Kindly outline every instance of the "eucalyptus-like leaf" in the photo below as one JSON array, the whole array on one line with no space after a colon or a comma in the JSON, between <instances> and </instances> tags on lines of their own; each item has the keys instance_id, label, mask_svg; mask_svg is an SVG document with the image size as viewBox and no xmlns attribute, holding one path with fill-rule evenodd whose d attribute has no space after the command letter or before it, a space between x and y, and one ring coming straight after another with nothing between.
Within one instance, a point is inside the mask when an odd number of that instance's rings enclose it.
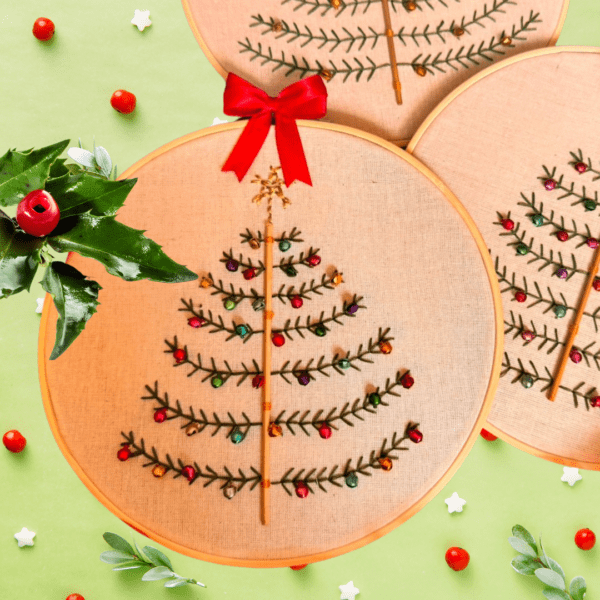
<instances>
[{"instance_id":1,"label":"eucalyptus-like leaf","mask_svg":"<svg viewBox=\"0 0 600 600\"><path fill-rule=\"evenodd\" d=\"M585 579L581 575L572 579L569 587L569 591L574 600L583 600L584 595L587 589Z\"/></svg>"},{"instance_id":2,"label":"eucalyptus-like leaf","mask_svg":"<svg viewBox=\"0 0 600 600\"><path fill-rule=\"evenodd\" d=\"M148 565L146 563L137 561L133 561L124 565L115 567L111 570L115 571L130 570L137 569L143 567L147 567Z\"/></svg>"},{"instance_id":3,"label":"eucalyptus-like leaf","mask_svg":"<svg viewBox=\"0 0 600 600\"><path fill-rule=\"evenodd\" d=\"M109 273L120 277L127 281L136 281L147 278L152 281L173 283L197 279L197 275L168 257L157 243L144 236L142 231L136 230L116 221L113 217L97 217L87 214L61 219L57 227L47 239L50 246L61 253L73 251L101 262Z\"/></svg>"},{"instance_id":4,"label":"eucalyptus-like leaf","mask_svg":"<svg viewBox=\"0 0 600 600\"><path fill-rule=\"evenodd\" d=\"M548 558L543 547L541 534L540 536L539 541L539 543L538 556L544 565L544 566L549 568L549 565Z\"/></svg>"},{"instance_id":5,"label":"eucalyptus-like leaf","mask_svg":"<svg viewBox=\"0 0 600 600\"><path fill-rule=\"evenodd\" d=\"M549 557L548 558L548 567L552 570L560 575L564 581L566 581L566 577L564 571L560 565L553 559Z\"/></svg>"},{"instance_id":6,"label":"eucalyptus-like leaf","mask_svg":"<svg viewBox=\"0 0 600 600\"><path fill-rule=\"evenodd\" d=\"M41 282L43 289L52 295L59 317L57 323L55 344L49 360L57 359L73 342L83 330L87 322L97 310L100 285L95 281L87 280L83 274L73 267L62 262L54 261L49 265Z\"/></svg>"},{"instance_id":7,"label":"eucalyptus-like leaf","mask_svg":"<svg viewBox=\"0 0 600 600\"><path fill-rule=\"evenodd\" d=\"M103 535L103 539L113 548L121 552L127 553L133 557L135 554L133 547L125 539L118 535L110 532L105 532Z\"/></svg>"},{"instance_id":8,"label":"eucalyptus-like leaf","mask_svg":"<svg viewBox=\"0 0 600 600\"><path fill-rule=\"evenodd\" d=\"M154 581L172 577L174 575L173 571L163 566L158 566L146 572L142 577L142 581Z\"/></svg>"},{"instance_id":9,"label":"eucalyptus-like leaf","mask_svg":"<svg viewBox=\"0 0 600 600\"><path fill-rule=\"evenodd\" d=\"M530 556L521 555L512 559L511 564L514 570L523 575L533 575L535 571L540 568L539 562L534 558Z\"/></svg>"},{"instance_id":10,"label":"eucalyptus-like leaf","mask_svg":"<svg viewBox=\"0 0 600 600\"><path fill-rule=\"evenodd\" d=\"M169 588L173 588L182 586L188 584L189 582L188 580L184 578L178 577L178 578L165 582L164 587Z\"/></svg>"},{"instance_id":11,"label":"eucalyptus-like leaf","mask_svg":"<svg viewBox=\"0 0 600 600\"><path fill-rule=\"evenodd\" d=\"M154 565L159 566L164 566L172 570L174 569L168 557L159 550L155 548L148 546L143 547L143 551L146 556Z\"/></svg>"},{"instance_id":12,"label":"eucalyptus-like leaf","mask_svg":"<svg viewBox=\"0 0 600 600\"><path fill-rule=\"evenodd\" d=\"M124 552L116 551L104 551L100 556L101 561L110 564L115 564L128 563L132 562L133 557L129 554Z\"/></svg>"},{"instance_id":13,"label":"eucalyptus-like leaf","mask_svg":"<svg viewBox=\"0 0 600 600\"><path fill-rule=\"evenodd\" d=\"M94 155L95 161L97 165L100 169L101 174L108 179L110 177L112 170L112 162L108 153L105 148L98 146L94 148Z\"/></svg>"},{"instance_id":14,"label":"eucalyptus-like leaf","mask_svg":"<svg viewBox=\"0 0 600 600\"><path fill-rule=\"evenodd\" d=\"M531 533L522 526L517 524L512 528L512 532L513 536L521 539L528 544L534 549L537 555L537 546L534 538Z\"/></svg>"},{"instance_id":15,"label":"eucalyptus-like leaf","mask_svg":"<svg viewBox=\"0 0 600 600\"><path fill-rule=\"evenodd\" d=\"M518 552L527 556L536 557L536 553L528 543L517 537L509 537L508 541L513 548Z\"/></svg>"},{"instance_id":16,"label":"eucalyptus-like leaf","mask_svg":"<svg viewBox=\"0 0 600 600\"><path fill-rule=\"evenodd\" d=\"M49 176L52 165L69 144L69 139L40 149L21 152L10 150L0 158L0 205L5 206L17 204L31 191L44 188L45 183Z\"/></svg>"},{"instance_id":17,"label":"eucalyptus-like leaf","mask_svg":"<svg viewBox=\"0 0 600 600\"><path fill-rule=\"evenodd\" d=\"M81 165L85 167L91 168L95 168L96 166L95 158L93 153L89 151L82 148L74 147L68 148L67 154L72 160Z\"/></svg>"},{"instance_id":18,"label":"eucalyptus-like leaf","mask_svg":"<svg viewBox=\"0 0 600 600\"><path fill-rule=\"evenodd\" d=\"M28 235L22 231L12 219L2 211L0 211L0 299L25 290L29 290L39 264L41 249L44 243L44 239Z\"/></svg>"},{"instance_id":19,"label":"eucalyptus-like leaf","mask_svg":"<svg viewBox=\"0 0 600 600\"><path fill-rule=\"evenodd\" d=\"M539 568L534 573L537 578L545 584L551 587L556 588L563 590L565 589L565 581L563 577L559 574L552 570L547 568Z\"/></svg>"},{"instance_id":20,"label":"eucalyptus-like leaf","mask_svg":"<svg viewBox=\"0 0 600 600\"><path fill-rule=\"evenodd\" d=\"M544 596L549 600L571 600L568 594L564 591L551 587L546 587L543 591Z\"/></svg>"}]
</instances>

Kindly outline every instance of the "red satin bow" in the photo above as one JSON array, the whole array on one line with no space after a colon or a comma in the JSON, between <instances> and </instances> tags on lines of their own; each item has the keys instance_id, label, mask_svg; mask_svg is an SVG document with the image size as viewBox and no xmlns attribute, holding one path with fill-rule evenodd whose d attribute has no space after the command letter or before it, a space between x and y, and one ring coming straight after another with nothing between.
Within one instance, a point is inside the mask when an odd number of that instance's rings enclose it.
<instances>
[{"instance_id":1,"label":"red satin bow","mask_svg":"<svg viewBox=\"0 0 600 600\"><path fill-rule=\"evenodd\" d=\"M254 161L267 136L274 116L276 144L286 186L298 180L312 186L312 184L297 125L295 119L319 119L326 115L327 90L320 76L315 75L294 83L282 90L277 97L270 97L263 91L233 73L228 73L224 96L224 113L231 116L251 117L221 171L234 171L240 182Z\"/></svg>"}]
</instances>

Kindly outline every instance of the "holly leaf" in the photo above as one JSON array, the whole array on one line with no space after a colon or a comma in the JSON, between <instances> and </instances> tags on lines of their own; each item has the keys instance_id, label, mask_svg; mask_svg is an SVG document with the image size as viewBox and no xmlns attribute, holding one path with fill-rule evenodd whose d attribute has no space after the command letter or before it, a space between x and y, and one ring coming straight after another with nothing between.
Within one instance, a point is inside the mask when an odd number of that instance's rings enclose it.
<instances>
[{"instance_id":1,"label":"holly leaf","mask_svg":"<svg viewBox=\"0 0 600 600\"><path fill-rule=\"evenodd\" d=\"M40 258L40 251L44 243L43 239L28 235L21 230L13 220L8 217L4 212L0 211L0 299L25 290L29 290L37 269Z\"/></svg>"},{"instance_id":2,"label":"holly leaf","mask_svg":"<svg viewBox=\"0 0 600 600\"><path fill-rule=\"evenodd\" d=\"M97 217L87 214L62 219L52 235L47 238L49 246L60 252L76 252L84 256L92 258L102 263L110 274L118 276L127 281L137 281L143 279L160 282L182 282L197 279L198 275L170 259L162 250L161 246L143 235L144 231L136 230L116 221L113 217Z\"/></svg>"},{"instance_id":3,"label":"holly leaf","mask_svg":"<svg viewBox=\"0 0 600 600\"><path fill-rule=\"evenodd\" d=\"M544 596L549 600L571 600L568 594L564 591L551 587L546 587L543 591Z\"/></svg>"},{"instance_id":4,"label":"holly leaf","mask_svg":"<svg viewBox=\"0 0 600 600\"><path fill-rule=\"evenodd\" d=\"M169 568L162 566L158 566L146 572L142 577L142 581L154 581L167 578L173 577L174 573Z\"/></svg>"},{"instance_id":5,"label":"holly leaf","mask_svg":"<svg viewBox=\"0 0 600 600\"><path fill-rule=\"evenodd\" d=\"M10 149L4 156L0 157L0 205L7 206L17 204L30 192L39 189L43 189L46 181L49 177L52 165L69 144L69 139L37 150L22 152Z\"/></svg>"},{"instance_id":6,"label":"holly leaf","mask_svg":"<svg viewBox=\"0 0 600 600\"><path fill-rule=\"evenodd\" d=\"M514 558L511 562L513 569L517 572L524 575L533 575L536 570L540 568L539 562L537 562L533 557L521 555Z\"/></svg>"},{"instance_id":7,"label":"holly leaf","mask_svg":"<svg viewBox=\"0 0 600 600\"><path fill-rule=\"evenodd\" d=\"M518 552L527 556L536 557L536 552L532 549L530 545L521 539L517 537L510 537L508 540L511 546Z\"/></svg>"},{"instance_id":8,"label":"holly leaf","mask_svg":"<svg viewBox=\"0 0 600 600\"><path fill-rule=\"evenodd\" d=\"M520 525L516 524L512 529L512 535L522 540L531 546L537 554L537 546L534 538L530 532Z\"/></svg>"},{"instance_id":9,"label":"holly leaf","mask_svg":"<svg viewBox=\"0 0 600 600\"><path fill-rule=\"evenodd\" d=\"M69 173L65 176L48 180L45 189L55 198L61 213L61 219L88 212L96 216L113 216L124 203L128 195L138 179L129 179L117 181L108 180L101 176L84 171Z\"/></svg>"},{"instance_id":10,"label":"holly leaf","mask_svg":"<svg viewBox=\"0 0 600 600\"><path fill-rule=\"evenodd\" d=\"M144 546L143 551L148 559L156 566L164 566L172 570L174 569L168 557L161 552L157 549L149 546Z\"/></svg>"},{"instance_id":11,"label":"holly leaf","mask_svg":"<svg viewBox=\"0 0 600 600\"><path fill-rule=\"evenodd\" d=\"M585 579L580 576L573 578L570 584L569 589L570 594L574 600L583 600L584 595L587 589Z\"/></svg>"},{"instance_id":12,"label":"holly leaf","mask_svg":"<svg viewBox=\"0 0 600 600\"><path fill-rule=\"evenodd\" d=\"M122 552L127 553L133 557L135 554L133 547L125 539L118 535L110 532L103 533L104 540L114 549Z\"/></svg>"},{"instance_id":13,"label":"holly leaf","mask_svg":"<svg viewBox=\"0 0 600 600\"><path fill-rule=\"evenodd\" d=\"M552 570L547 568L538 568L534 573L537 578L541 581L548 586L562 590L566 589L565 588L565 581L563 577L559 574Z\"/></svg>"},{"instance_id":14,"label":"holly leaf","mask_svg":"<svg viewBox=\"0 0 600 600\"><path fill-rule=\"evenodd\" d=\"M53 296L55 306L59 314L55 344L49 360L57 359L73 342L83 330L87 322L96 311L98 294L101 287L97 282L88 279L75 268L62 262L54 261L48 267L41 283L44 290Z\"/></svg>"}]
</instances>

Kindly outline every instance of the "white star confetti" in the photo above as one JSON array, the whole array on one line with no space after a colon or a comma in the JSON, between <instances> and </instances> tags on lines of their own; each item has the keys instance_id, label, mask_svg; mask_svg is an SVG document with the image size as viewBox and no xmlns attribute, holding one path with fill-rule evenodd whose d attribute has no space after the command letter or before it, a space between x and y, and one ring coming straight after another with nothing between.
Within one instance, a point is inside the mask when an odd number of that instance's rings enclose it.
<instances>
[{"instance_id":1,"label":"white star confetti","mask_svg":"<svg viewBox=\"0 0 600 600\"><path fill-rule=\"evenodd\" d=\"M579 469L570 467L563 467L563 474L561 478L561 482L567 482L572 487L576 482L581 480L582 476L579 473Z\"/></svg>"},{"instance_id":2,"label":"white star confetti","mask_svg":"<svg viewBox=\"0 0 600 600\"><path fill-rule=\"evenodd\" d=\"M212 126L213 125L226 124L230 122L226 120L222 120L217 117L216 116L213 120Z\"/></svg>"},{"instance_id":3,"label":"white star confetti","mask_svg":"<svg viewBox=\"0 0 600 600\"><path fill-rule=\"evenodd\" d=\"M44 300L44 298L37 298L36 300L37 304L36 313L41 314L43 310Z\"/></svg>"},{"instance_id":4,"label":"white star confetti","mask_svg":"<svg viewBox=\"0 0 600 600\"><path fill-rule=\"evenodd\" d=\"M451 497L446 499L445 502L448 507L448 512L451 513L457 512L459 513L463 511L463 507L466 503L466 500L460 498L456 492L454 492Z\"/></svg>"},{"instance_id":5,"label":"white star confetti","mask_svg":"<svg viewBox=\"0 0 600 600\"><path fill-rule=\"evenodd\" d=\"M341 592L340 600L355 600L355 596L360 593L358 588L354 587L353 580L344 585L340 585L339 588Z\"/></svg>"},{"instance_id":6,"label":"white star confetti","mask_svg":"<svg viewBox=\"0 0 600 600\"><path fill-rule=\"evenodd\" d=\"M14 535L15 538L18 542L19 547L29 546L33 546L34 544L33 538L35 537L36 533L28 530L26 527L23 527L22 530Z\"/></svg>"},{"instance_id":7,"label":"white star confetti","mask_svg":"<svg viewBox=\"0 0 600 600\"><path fill-rule=\"evenodd\" d=\"M131 21L131 24L135 25L140 32L144 30L146 26L147 27L153 25L149 18L150 14L149 10L142 11L136 9L134 17Z\"/></svg>"}]
</instances>

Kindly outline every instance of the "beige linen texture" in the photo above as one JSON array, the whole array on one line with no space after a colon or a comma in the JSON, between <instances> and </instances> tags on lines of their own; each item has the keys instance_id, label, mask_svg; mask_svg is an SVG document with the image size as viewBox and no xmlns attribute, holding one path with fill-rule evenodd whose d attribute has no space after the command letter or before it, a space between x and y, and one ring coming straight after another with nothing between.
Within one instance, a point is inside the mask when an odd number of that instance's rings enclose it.
<instances>
[{"instance_id":1,"label":"beige linen texture","mask_svg":"<svg viewBox=\"0 0 600 600\"><path fill-rule=\"evenodd\" d=\"M155 479L140 457L121 464L116 457L122 433L132 431L160 455L222 470L260 468L260 428L253 428L241 444L233 445L223 430L211 438L211 429L189 438L183 433L181 420L153 422L154 403L141 400L147 384L187 406L226 418L228 411L239 419L243 410L253 420L260 420L261 394L248 380L238 387L233 379L217 390L199 374L187 377L190 365L176 367L164 341L176 336L195 359L197 353L233 367L262 360L262 337L257 335L244 344L240 339L189 327L180 299L192 299L230 323L231 319L261 328L263 317L246 302L229 314L223 309L222 298L199 286L197 281L181 284L127 283L107 275L99 264L73 256L69 262L102 284L101 305L79 340L57 361L47 362L49 390L59 429L70 453L100 491L135 522L179 545L220 559L256 560L287 559L329 551L362 538L401 516L437 483L458 455L479 416L491 375L495 341L494 310L490 281L474 239L454 207L431 181L398 155L374 143L345 133L301 126L301 133L314 187L296 183L286 192L293 204L284 211L276 200L274 210L275 236L299 227L304 241L283 254L275 247L275 263L312 246L318 249L323 263L314 269L299 267L296 279L275 270L273 288L321 278L322 273L343 272L344 284L306 300L301 311L274 300L274 330L295 316L318 318L357 293L367 308L341 326L333 324L325 338L296 336L281 348L273 348L274 369L289 360L317 358L356 349L378 335L378 329L389 327L394 349L390 355L378 355L342 376L330 369L330 377L319 375L306 387L273 377L273 413L339 408L392 379L398 370L410 369L417 383L413 386L351 427L341 423L329 441L300 432L271 440L271 480L276 480L289 468L330 468L379 450L383 441L416 420L425 436L421 445L405 442L392 471L374 470L372 477L360 477L357 489L329 486L303 500L288 496L279 484L271 487L271 525L260 524L260 488L243 490L227 501L217 483L205 488L201 479L190 485L171 474ZM241 243L240 232L263 230L267 207L250 202L259 187L251 182L253 173L265 176L277 159L273 130L243 183L220 169L242 129L224 125L211 134L182 144L148 162L135 173L139 180L119 216L126 224L146 230L174 258L200 274L246 289L262 289L263 277L247 283L240 272L230 274L220 260L224 250L261 260L264 252ZM49 327L45 352L51 350L55 327Z\"/></svg>"},{"instance_id":2,"label":"beige linen texture","mask_svg":"<svg viewBox=\"0 0 600 600\"><path fill-rule=\"evenodd\" d=\"M392 1L390 11L404 104L398 106L395 97L381 1L346 0L346 10L325 10L329 5L328 0L282 0L224 2L220 0L182 0L205 45L222 71L235 73L273 95L303 76L312 75L319 71L318 63L331 71L333 62L341 72L326 83L329 95L327 117L330 121L359 128L389 140L408 141L431 110L453 89L493 61L554 43L556 30L562 22L567 2L560 0L435 0L417 0L417 10L407 11L399 0ZM253 60L251 52L240 53L247 38L256 50L261 43L264 56L271 51L274 58L293 65L293 56L301 66L306 62L312 70L304 74L297 71L288 76L289 67L257 57ZM446 59L450 52L453 59L462 47L462 63L453 60L448 64L439 63L444 72L433 70L424 77L417 76L411 64ZM499 41L529 19L532 11L539 14L538 22L531 25L533 30L515 36L514 47L504 46ZM251 27L258 15L270 23L271 18L286 24L293 31L298 30L298 36L269 31L264 25ZM334 38L333 31L343 41L356 36L356 42L344 41L337 45L322 40ZM475 55L480 47L487 48L492 44L494 50L487 53L488 59ZM450 32L462 23L466 32L458 38ZM361 63L366 69L358 79L356 70ZM386 65L370 73L368 67ZM344 82L347 69L355 70ZM397 35L401 30L404 34L402 43ZM309 30L316 39L307 38Z\"/></svg>"},{"instance_id":3,"label":"beige linen texture","mask_svg":"<svg viewBox=\"0 0 600 600\"><path fill-rule=\"evenodd\" d=\"M586 274L577 273L565 281L556 277L556 264L539 271L544 262L529 263L533 255L517 256L514 246L506 246L513 239L500 236L497 213L507 214L527 232L525 240L535 254L543 244L546 256L553 250L555 262L564 259L564 266L571 271L573 253L579 269L588 270L595 253L584 243L586 238L573 238L563 244L556 239L557 228L550 225L537 228L530 222L531 209L519 205L522 193L530 199L533 192L538 203L542 202L546 216L553 210L556 220L564 216L566 227L572 229L573 220L582 234L588 225L594 238L600 236L598 210L586 212L575 196L558 199L564 192L546 191L540 177L545 174L542 166L557 167L556 178L564 174L564 186L574 185L575 192L593 198L600 186L591 173L580 175L568 163L573 160L569 153L580 150L597 163L600 158L600 118L597 101L600 90L600 54L558 49L514 62L473 83L448 104L416 141L414 155L427 164L456 194L474 218L500 267L506 265L508 279L515 273L517 286L522 286L525 275L531 292L536 293L534 282L538 283L545 297L549 287L558 300L563 293L569 306L577 307L586 279ZM555 402L549 402L538 381L530 390L512 381L518 374L513 370L501 378L497 396L488 420L492 425L538 452L548 453L560 462L582 461L600 466L599 409L587 411L582 397L576 409L570 392L560 390ZM559 341L565 343L574 312L570 310L566 318L556 319L547 302L528 309L529 302L518 305L511 290L502 294L506 320L521 316L529 330L533 321L540 334L546 325L551 336L557 328ZM514 366L520 357L529 373L533 372L529 361L533 361L541 376L547 377L546 368L554 374L562 353L562 346L549 354L550 342L540 350L541 337L525 346L522 337L514 332L505 336L505 350ZM572 388L583 381L582 394L600 384L600 372L592 359L589 364L568 362L562 385ZM581 348L599 339L592 318L584 316L574 347ZM600 294L592 290L586 312L593 313L600 305Z\"/></svg>"}]
</instances>

